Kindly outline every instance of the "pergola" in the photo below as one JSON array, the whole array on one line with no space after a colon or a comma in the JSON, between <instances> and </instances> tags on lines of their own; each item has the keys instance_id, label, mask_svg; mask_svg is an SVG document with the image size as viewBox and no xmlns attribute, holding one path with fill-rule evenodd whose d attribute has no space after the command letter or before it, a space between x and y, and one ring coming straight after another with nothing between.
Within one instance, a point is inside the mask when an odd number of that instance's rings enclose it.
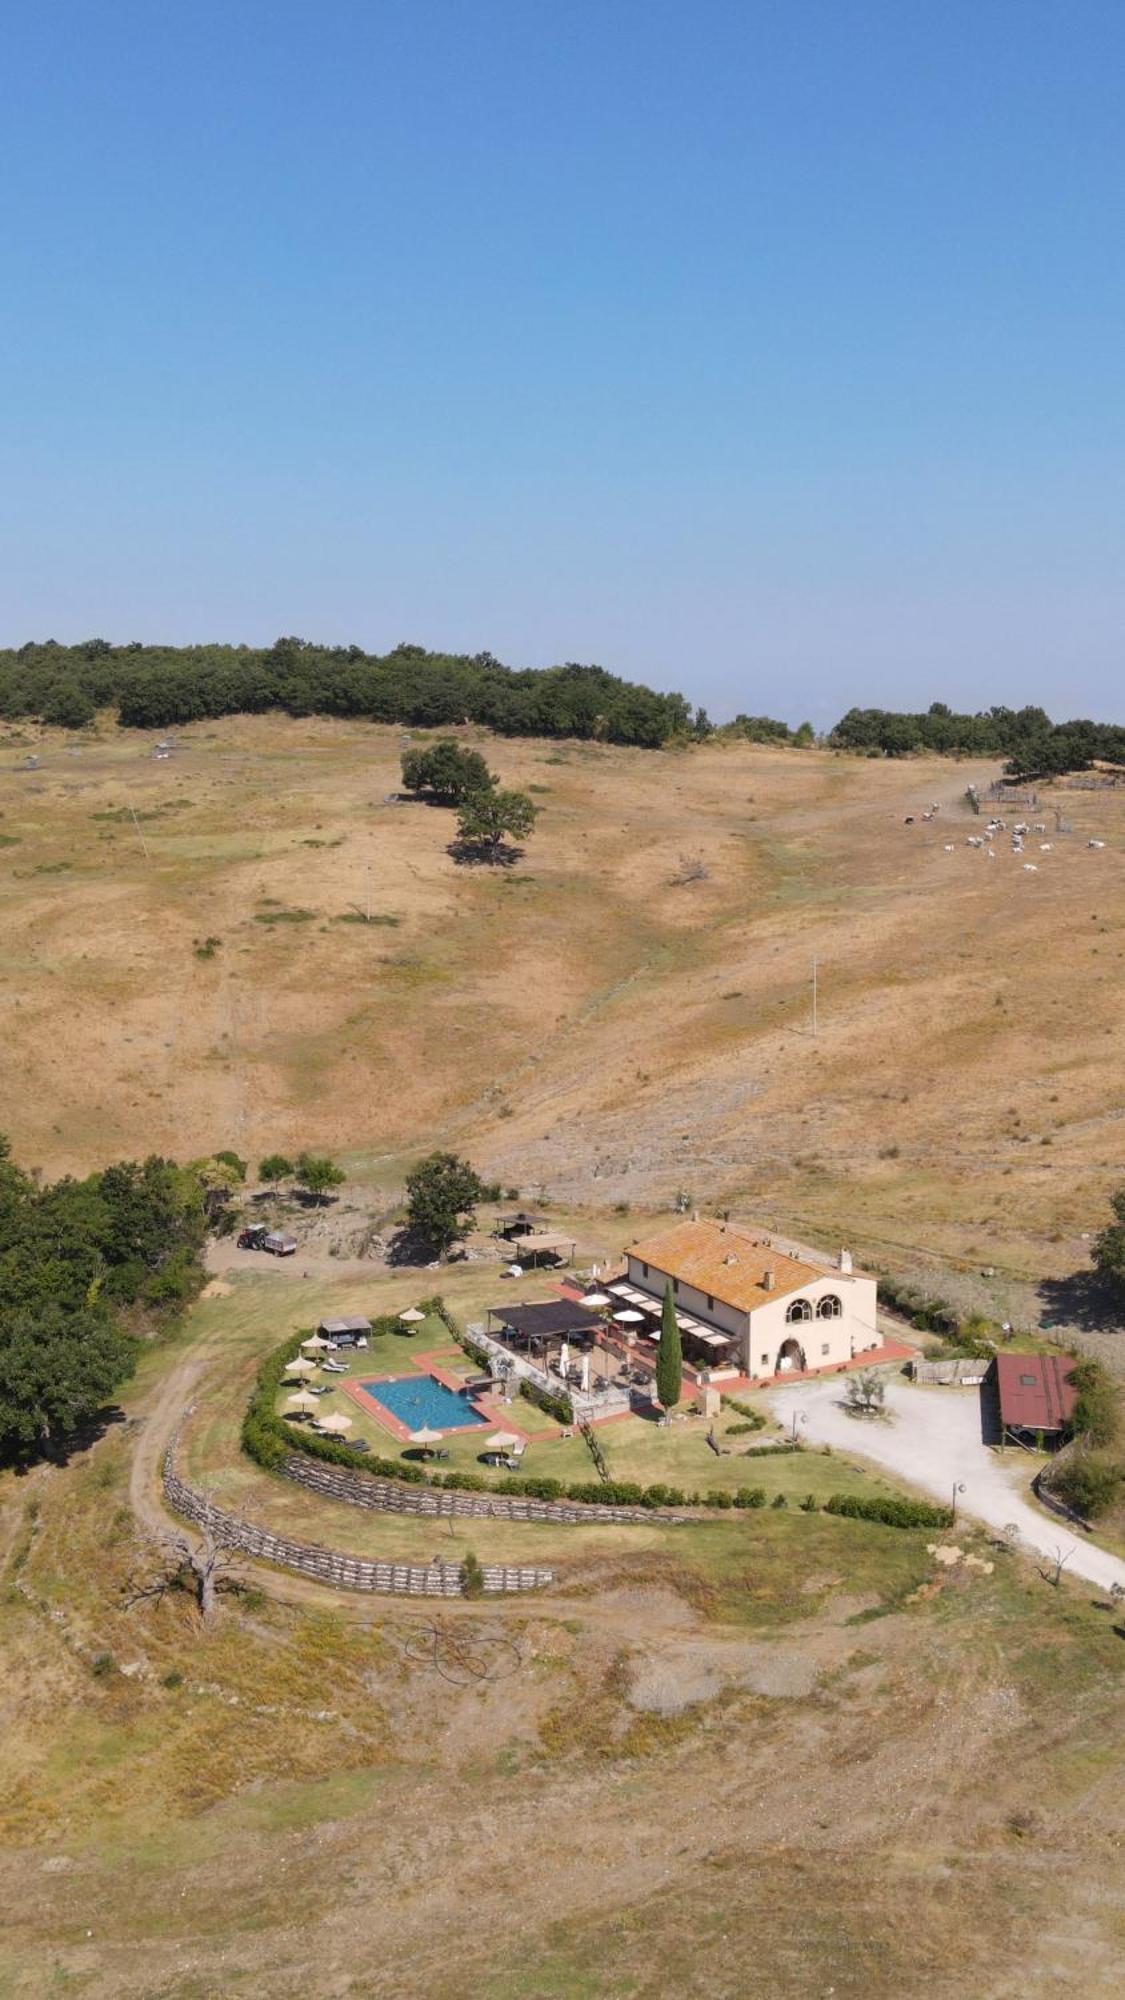
<instances>
[{"instance_id":1,"label":"pergola","mask_svg":"<svg viewBox=\"0 0 1125 2000\"><path fill-rule=\"evenodd\" d=\"M734 1343L734 1336L722 1333L708 1327L696 1317L677 1308L676 1318L681 1334L704 1349L709 1359L718 1363ZM608 1287L615 1300L624 1301L629 1307L642 1311L659 1325L663 1302L625 1282L617 1280Z\"/></svg>"},{"instance_id":2,"label":"pergola","mask_svg":"<svg viewBox=\"0 0 1125 2000\"><path fill-rule=\"evenodd\" d=\"M589 1345L604 1326L600 1315L576 1302L561 1298L541 1303L504 1304L487 1310L488 1328L496 1321L498 1336L504 1344L530 1352L535 1349L546 1359L550 1345L574 1342Z\"/></svg>"},{"instance_id":3,"label":"pergola","mask_svg":"<svg viewBox=\"0 0 1125 2000\"><path fill-rule=\"evenodd\" d=\"M535 1260L544 1255L553 1255L568 1261L573 1258L576 1247L576 1238L561 1233L545 1232L528 1232L510 1236L506 1239L515 1255L524 1261Z\"/></svg>"}]
</instances>

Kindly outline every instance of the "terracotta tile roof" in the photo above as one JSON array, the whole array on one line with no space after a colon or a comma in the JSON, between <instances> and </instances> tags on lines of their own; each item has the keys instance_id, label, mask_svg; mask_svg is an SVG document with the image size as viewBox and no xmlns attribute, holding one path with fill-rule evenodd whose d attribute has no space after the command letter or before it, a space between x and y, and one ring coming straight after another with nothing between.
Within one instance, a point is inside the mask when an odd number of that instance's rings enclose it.
<instances>
[{"instance_id":1,"label":"terracotta tile roof","mask_svg":"<svg viewBox=\"0 0 1125 2000\"><path fill-rule=\"evenodd\" d=\"M685 1221L657 1236L628 1247L628 1255L649 1265L651 1271L669 1275L743 1312L755 1309L771 1299L794 1291L829 1274L828 1269L816 1267L769 1246L751 1232L716 1221ZM767 1272L773 1273L772 1289L767 1290L762 1282Z\"/></svg>"},{"instance_id":2,"label":"terracotta tile roof","mask_svg":"<svg viewBox=\"0 0 1125 2000\"><path fill-rule=\"evenodd\" d=\"M996 1355L996 1370L1002 1423L1006 1426L1055 1432L1062 1429L1073 1411L1079 1393L1067 1377L1076 1364L1074 1357L1043 1354L1017 1354L1005 1352Z\"/></svg>"}]
</instances>

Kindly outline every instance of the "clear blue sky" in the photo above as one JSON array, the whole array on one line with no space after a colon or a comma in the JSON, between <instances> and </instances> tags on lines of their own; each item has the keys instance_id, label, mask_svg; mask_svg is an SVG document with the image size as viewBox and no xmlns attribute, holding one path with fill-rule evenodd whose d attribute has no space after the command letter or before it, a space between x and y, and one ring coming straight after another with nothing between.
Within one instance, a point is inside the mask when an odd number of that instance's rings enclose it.
<instances>
[{"instance_id":1,"label":"clear blue sky","mask_svg":"<svg viewBox=\"0 0 1125 2000\"><path fill-rule=\"evenodd\" d=\"M2 636L269 640L283 631L383 648L404 637L538 665L575 657L687 692L719 716L741 708L828 721L849 703L1041 699L1051 711L1125 719L1125 7L1120 0L282 0L7 0L0 43Z\"/></svg>"}]
</instances>

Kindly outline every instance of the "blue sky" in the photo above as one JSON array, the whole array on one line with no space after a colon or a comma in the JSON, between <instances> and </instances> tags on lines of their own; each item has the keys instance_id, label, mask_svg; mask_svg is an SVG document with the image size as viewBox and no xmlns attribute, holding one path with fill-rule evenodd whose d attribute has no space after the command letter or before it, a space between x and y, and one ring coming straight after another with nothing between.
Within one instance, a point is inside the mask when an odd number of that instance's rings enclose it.
<instances>
[{"instance_id":1,"label":"blue sky","mask_svg":"<svg viewBox=\"0 0 1125 2000\"><path fill-rule=\"evenodd\" d=\"M282 631L385 648L403 637L538 665L576 657L688 693L720 717L741 708L827 722L849 704L1042 700L1051 711L1125 718L1120 688L1125 601L1125 9L1118 0L740 0L220 0L7 0L0 47L1 636L270 640Z\"/></svg>"}]
</instances>

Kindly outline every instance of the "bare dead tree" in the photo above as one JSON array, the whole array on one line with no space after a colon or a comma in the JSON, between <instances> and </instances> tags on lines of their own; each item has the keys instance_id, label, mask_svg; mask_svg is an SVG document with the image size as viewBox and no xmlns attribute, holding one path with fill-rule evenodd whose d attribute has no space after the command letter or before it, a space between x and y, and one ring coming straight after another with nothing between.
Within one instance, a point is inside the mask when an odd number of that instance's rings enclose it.
<instances>
[{"instance_id":1,"label":"bare dead tree","mask_svg":"<svg viewBox=\"0 0 1125 2000\"><path fill-rule=\"evenodd\" d=\"M1073 1554L1073 1550L1064 1550L1061 1545L1055 1545L1052 1569L1046 1570L1040 1570L1040 1575L1058 1589L1063 1569Z\"/></svg>"},{"instance_id":2,"label":"bare dead tree","mask_svg":"<svg viewBox=\"0 0 1125 2000\"><path fill-rule=\"evenodd\" d=\"M184 1590L193 1596L204 1620L209 1621L213 1614L220 1581L241 1574L241 1560L237 1551L217 1540L213 1506L208 1502L196 1538L184 1531L171 1529L148 1540L150 1562L142 1571L130 1577L126 1590L127 1608L146 1600L161 1600L171 1591Z\"/></svg>"}]
</instances>

